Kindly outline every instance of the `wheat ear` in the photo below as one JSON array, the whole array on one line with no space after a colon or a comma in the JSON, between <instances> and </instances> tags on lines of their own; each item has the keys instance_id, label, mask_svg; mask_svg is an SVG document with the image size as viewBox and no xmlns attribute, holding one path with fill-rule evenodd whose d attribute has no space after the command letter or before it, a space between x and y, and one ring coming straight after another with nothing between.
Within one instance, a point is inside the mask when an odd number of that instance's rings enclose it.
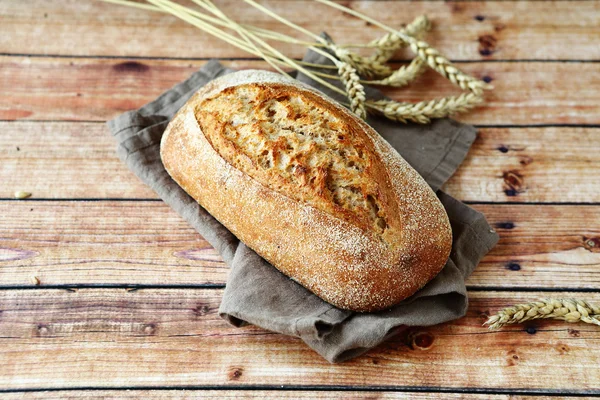
<instances>
[{"instance_id":1,"label":"wheat ear","mask_svg":"<svg viewBox=\"0 0 600 400\"><path fill-rule=\"evenodd\" d=\"M367 102L367 106L374 111L382 114L389 119L405 123L411 121L424 124L429 123L432 118L443 118L457 113L466 111L481 103L484 100L479 96L473 93L464 93L460 95L416 103L406 103L387 100L371 101Z\"/></svg>"},{"instance_id":2,"label":"wheat ear","mask_svg":"<svg viewBox=\"0 0 600 400\"><path fill-rule=\"evenodd\" d=\"M368 44L376 48L376 51L374 55L370 57L370 60L380 63L384 63L390 60L396 52L399 49L408 45L408 43L395 33L388 32L388 33ZM420 15L403 29L400 31L412 37L420 38L422 34L431 29L431 23L425 15Z\"/></svg>"},{"instance_id":3,"label":"wheat ear","mask_svg":"<svg viewBox=\"0 0 600 400\"><path fill-rule=\"evenodd\" d=\"M422 74L425 70L426 63L419 58L414 58L409 65L401 67L387 77L380 80L364 81L363 83L370 85L376 85L397 87L401 87L406 85Z\"/></svg>"},{"instance_id":4,"label":"wheat ear","mask_svg":"<svg viewBox=\"0 0 600 400\"><path fill-rule=\"evenodd\" d=\"M504 309L488 319L483 325L488 325L490 330L496 330L507 324L513 324L522 323L530 320L544 318L563 320L570 323L583 322L600 326L600 308L592 305L585 301L576 299L544 299L539 301L524 304L520 304L510 307Z\"/></svg>"},{"instance_id":5,"label":"wheat ear","mask_svg":"<svg viewBox=\"0 0 600 400\"><path fill-rule=\"evenodd\" d=\"M410 37L407 37L411 49L415 54L429 65L433 69L456 85L465 90L469 90L478 95L482 94L483 90L491 88L488 84L461 71L456 67L445 57L427 43Z\"/></svg>"},{"instance_id":6,"label":"wheat ear","mask_svg":"<svg viewBox=\"0 0 600 400\"><path fill-rule=\"evenodd\" d=\"M339 60L352 66L357 72L361 76L369 78L378 77L384 77L388 76L392 73L392 69L387 65L372 61L365 57L363 57L347 49L331 44L329 48L333 51L336 56Z\"/></svg>"},{"instance_id":7,"label":"wheat ear","mask_svg":"<svg viewBox=\"0 0 600 400\"><path fill-rule=\"evenodd\" d=\"M338 72L341 80L345 87L348 99L350 100L350 110L360 118L364 120L367 114L365 106L366 98L364 88L360 83L360 79L355 69L349 64L341 61L338 65Z\"/></svg>"}]
</instances>

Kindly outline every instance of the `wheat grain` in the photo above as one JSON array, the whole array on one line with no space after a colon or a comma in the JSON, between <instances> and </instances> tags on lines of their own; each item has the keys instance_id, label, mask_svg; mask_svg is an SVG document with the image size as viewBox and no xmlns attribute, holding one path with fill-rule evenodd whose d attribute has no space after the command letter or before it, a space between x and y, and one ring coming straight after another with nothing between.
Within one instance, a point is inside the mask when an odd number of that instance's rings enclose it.
<instances>
[{"instance_id":1,"label":"wheat grain","mask_svg":"<svg viewBox=\"0 0 600 400\"><path fill-rule=\"evenodd\" d=\"M416 103L405 103L388 100L368 101L367 106L374 111L382 114L389 119L405 123L409 121L425 124L430 122L431 118L443 118L457 113L466 111L482 102L482 98L474 93L464 93L460 95Z\"/></svg>"},{"instance_id":2,"label":"wheat grain","mask_svg":"<svg viewBox=\"0 0 600 400\"><path fill-rule=\"evenodd\" d=\"M488 84L461 71L456 67L445 57L427 43L410 37L408 37L410 47L413 52L433 69L456 85L465 90L469 90L476 94L481 95L484 89L491 88Z\"/></svg>"},{"instance_id":3,"label":"wheat grain","mask_svg":"<svg viewBox=\"0 0 600 400\"><path fill-rule=\"evenodd\" d=\"M379 62L375 62L365 57L363 57L344 48L331 44L330 48L339 60L352 66L356 70L359 75L367 78L382 77L387 77L392 73L392 69L388 66Z\"/></svg>"},{"instance_id":4,"label":"wheat grain","mask_svg":"<svg viewBox=\"0 0 600 400\"><path fill-rule=\"evenodd\" d=\"M419 58L414 58L409 65L401 67L385 78L380 80L368 81L362 82L371 85L376 85L397 87L401 87L406 85L422 74L425 70L426 63Z\"/></svg>"},{"instance_id":5,"label":"wheat grain","mask_svg":"<svg viewBox=\"0 0 600 400\"><path fill-rule=\"evenodd\" d=\"M577 299L544 299L539 301L524 304L520 304L503 309L495 315L490 317L483 325L488 325L490 330L496 330L507 324L523 323L529 320L544 318L563 320L570 323L583 322L600 326L600 308L592 305L585 301Z\"/></svg>"},{"instance_id":6,"label":"wheat grain","mask_svg":"<svg viewBox=\"0 0 600 400\"><path fill-rule=\"evenodd\" d=\"M338 66L338 72L342 83L344 83L348 99L350 100L350 109L360 118L364 120L367 116L365 105L366 97L364 88L360 83L360 79L355 70L350 64L341 61Z\"/></svg>"},{"instance_id":7,"label":"wheat grain","mask_svg":"<svg viewBox=\"0 0 600 400\"><path fill-rule=\"evenodd\" d=\"M375 62L384 63L390 60L397 50L408 45L408 43L395 33L389 32L378 39L368 43L372 46L376 47L376 53L369 58ZM415 38L420 38L422 34L431 29L431 24L429 20L425 15L419 16L404 28L400 31Z\"/></svg>"},{"instance_id":8,"label":"wheat grain","mask_svg":"<svg viewBox=\"0 0 600 400\"><path fill-rule=\"evenodd\" d=\"M22 191L16 191L14 194L14 198L17 199L26 199L30 197L31 197L32 194L28 192Z\"/></svg>"}]
</instances>

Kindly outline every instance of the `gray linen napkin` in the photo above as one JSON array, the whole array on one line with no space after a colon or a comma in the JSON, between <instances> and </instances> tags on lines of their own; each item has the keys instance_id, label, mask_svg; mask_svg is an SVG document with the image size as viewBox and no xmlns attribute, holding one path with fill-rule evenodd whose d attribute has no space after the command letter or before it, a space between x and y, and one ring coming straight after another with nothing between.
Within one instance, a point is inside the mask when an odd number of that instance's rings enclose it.
<instances>
[{"instance_id":1,"label":"gray linen napkin","mask_svg":"<svg viewBox=\"0 0 600 400\"><path fill-rule=\"evenodd\" d=\"M249 323L269 330L299 337L312 348L331 362L340 362L360 355L408 326L429 326L464 316L467 306L467 295L464 281L482 258L498 240L496 233L489 227L483 215L439 190L438 195L450 217L454 238L453 247L450 258L440 274L415 295L389 310L373 313L355 313L335 308L283 275L240 241L180 188L170 177L164 168L159 156L160 140L169 121L181 106L201 87L214 78L232 72L215 61L211 61L185 81L177 85L150 103L136 110L125 113L107 123L118 143L117 154L133 172L200 233L220 254L231 270L219 311L222 317L237 327ZM438 120L427 126L398 124L376 119L368 120L437 191L462 161L476 135L474 128L449 120ZM306 58L314 62L322 62L316 55L308 53ZM306 77L298 77L310 84Z\"/></svg>"}]
</instances>

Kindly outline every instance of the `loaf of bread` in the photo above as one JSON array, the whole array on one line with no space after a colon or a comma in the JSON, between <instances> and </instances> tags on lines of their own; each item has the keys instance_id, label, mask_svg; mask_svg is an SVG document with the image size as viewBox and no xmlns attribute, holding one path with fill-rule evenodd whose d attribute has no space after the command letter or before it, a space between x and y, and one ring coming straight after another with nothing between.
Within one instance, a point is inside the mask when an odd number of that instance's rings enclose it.
<instances>
[{"instance_id":1,"label":"loaf of bread","mask_svg":"<svg viewBox=\"0 0 600 400\"><path fill-rule=\"evenodd\" d=\"M171 177L193 198L242 241L283 273L331 304L343 309L365 312L385 309L412 295L440 272L448 258L452 242L451 228L445 211L434 193L416 171L409 166L400 155L367 124L317 91L281 75L264 71L247 70L227 75L212 81L192 97L169 124L161 142L161 158Z\"/></svg>"}]
</instances>

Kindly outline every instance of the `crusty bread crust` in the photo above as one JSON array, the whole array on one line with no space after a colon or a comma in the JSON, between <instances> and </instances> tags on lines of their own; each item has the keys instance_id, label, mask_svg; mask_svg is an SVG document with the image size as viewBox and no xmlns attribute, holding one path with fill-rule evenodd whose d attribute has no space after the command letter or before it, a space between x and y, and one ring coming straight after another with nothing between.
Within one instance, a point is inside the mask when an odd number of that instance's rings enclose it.
<instances>
[{"instance_id":1,"label":"crusty bread crust","mask_svg":"<svg viewBox=\"0 0 600 400\"><path fill-rule=\"evenodd\" d=\"M283 76L265 71L246 70L224 76L211 82L190 99L169 124L161 142L161 157L167 171L180 186L241 240L281 271L326 301L340 308L365 312L385 309L412 295L440 272L448 258L452 243L452 234L447 215L435 194L417 172L408 165L396 151L369 126L347 110L315 90ZM272 189L235 167L219 154L201 130L196 110L204 101L217 97L226 89L242 85L257 85L262 88L272 86L295 95L307 96L329 112L351 123L353 135L360 135L375 159L372 179L377 179L384 203L388 226L382 234L370 230L347 214L323 211L291 196Z\"/></svg>"}]
</instances>

